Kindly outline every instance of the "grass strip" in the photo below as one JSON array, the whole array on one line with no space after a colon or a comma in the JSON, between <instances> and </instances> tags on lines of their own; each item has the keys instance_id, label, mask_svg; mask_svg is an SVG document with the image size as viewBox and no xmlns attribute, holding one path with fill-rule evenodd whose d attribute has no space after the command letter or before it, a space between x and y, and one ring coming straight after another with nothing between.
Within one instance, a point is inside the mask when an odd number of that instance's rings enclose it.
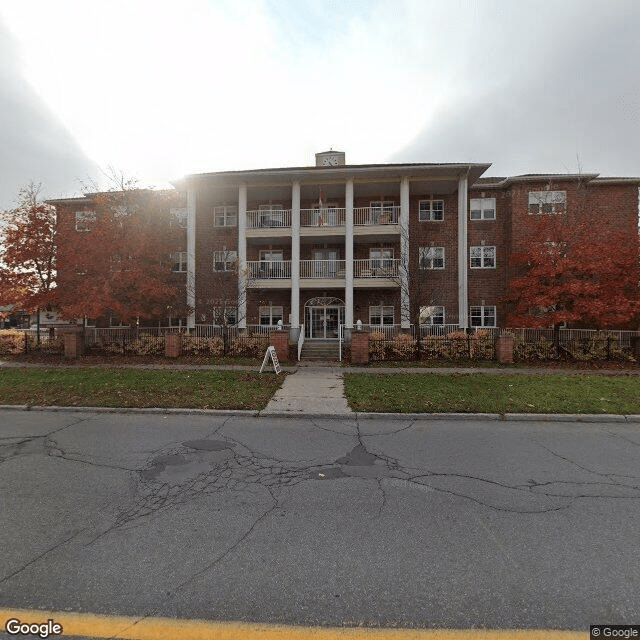
<instances>
[{"instance_id":1,"label":"grass strip","mask_svg":"<svg viewBox=\"0 0 640 640\"><path fill-rule=\"evenodd\" d=\"M583 413L640 414L640 378L636 376L556 375L454 374L347 374L345 378L345 394L351 407L355 411L409 413L428 413L449 412L472 413Z\"/></svg>"},{"instance_id":2,"label":"grass strip","mask_svg":"<svg viewBox=\"0 0 640 640\"><path fill-rule=\"evenodd\" d=\"M281 384L285 376L276 376L272 373L262 374L243 371L189 371L88 368L57 368L53 369L0 369L0 404L9 404L112 407L162 407L216 409L263 409Z\"/></svg>"}]
</instances>

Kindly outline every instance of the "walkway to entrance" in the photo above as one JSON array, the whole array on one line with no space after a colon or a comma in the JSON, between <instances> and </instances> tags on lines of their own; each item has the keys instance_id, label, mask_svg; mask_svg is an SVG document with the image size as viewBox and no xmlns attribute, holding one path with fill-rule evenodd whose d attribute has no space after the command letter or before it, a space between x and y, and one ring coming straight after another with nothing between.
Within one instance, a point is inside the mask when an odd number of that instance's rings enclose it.
<instances>
[{"instance_id":1,"label":"walkway to entrance","mask_svg":"<svg viewBox=\"0 0 640 640\"><path fill-rule=\"evenodd\" d=\"M329 367L306 367L298 369L294 374L287 375L282 387L277 391L261 414L263 415L284 413L289 415L302 414L330 414L341 415L351 413L344 394L344 383L342 374L337 368Z\"/></svg>"}]
</instances>

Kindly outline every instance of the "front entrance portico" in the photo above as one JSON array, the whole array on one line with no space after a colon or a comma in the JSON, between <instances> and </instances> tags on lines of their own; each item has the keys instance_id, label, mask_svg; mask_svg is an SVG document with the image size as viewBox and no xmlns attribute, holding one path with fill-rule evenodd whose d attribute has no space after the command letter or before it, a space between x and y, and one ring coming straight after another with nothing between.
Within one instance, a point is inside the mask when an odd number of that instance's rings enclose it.
<instances>
[{"instance_id":1,"label":"front entrance portico","mask_svg":"<svg viewBox=\"0 0 640 640\"><path fill-rule=\"evenodd\" d=\"M305 339L328 340L338 340L339 336L339 325L345 323L345 304L342 300L332 297L316 297L308 300L305 304L304 317Z\"/></svg>"}]
</instances>

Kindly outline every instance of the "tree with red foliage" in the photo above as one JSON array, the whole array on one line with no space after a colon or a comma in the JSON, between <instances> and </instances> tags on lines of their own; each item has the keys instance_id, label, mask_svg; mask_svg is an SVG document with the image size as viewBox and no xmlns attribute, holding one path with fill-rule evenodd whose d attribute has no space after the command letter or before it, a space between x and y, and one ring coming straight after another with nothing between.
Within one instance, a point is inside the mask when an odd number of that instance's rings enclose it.
<instances>
[{"instance_id":1,"label":"tree with red foliage","mask_svg":"<svg viewBox=\"0 0 640 640\"><path fill-rule=\"evenodd\" d=\"M600 329L636 327L640 310L639 284L640 280L638 235L636 231L632 237L601 218L596 221L578 212L570 220L566 213L530 215L526 218L522 235L526 240L511 257L510 264L517 276L510 280L509 293L504 300L514 305L506 318L509 325L540 328L569 323Z\"/></svg>"},{"instance_id":2,"label":"tree with red foliage","mask_svg":"<svg viewBox=\"0 0 640 640\"><path fill-rule=\"evenodd\" d=\"M55 293L56 271L56 215L54 207L39 200L40 185L32 183L20 190L18 198L18 206L11 210L3 212L0 228L0 306L13 306L17 309L33 312L51 305Z\"/></svg>"},{"instance_id":3,"label":"tree with red foliage","mask_svg":"<svg viewBox=\"0 0 640 640\"><path fill-rule=\"evenodd\" d=\"M81 212L59 225L58 256L60 276L56 293L56 302L61 315L67 319L113 317L127 324L133 324L140 319L163 318L171 314L186 314L185 293L171 278L172 263L171 254L180 246L175 231L169 224L170 195L160 192L128 187L121 190L88 195L90 211Z\"/></svg>"}]
</instances>

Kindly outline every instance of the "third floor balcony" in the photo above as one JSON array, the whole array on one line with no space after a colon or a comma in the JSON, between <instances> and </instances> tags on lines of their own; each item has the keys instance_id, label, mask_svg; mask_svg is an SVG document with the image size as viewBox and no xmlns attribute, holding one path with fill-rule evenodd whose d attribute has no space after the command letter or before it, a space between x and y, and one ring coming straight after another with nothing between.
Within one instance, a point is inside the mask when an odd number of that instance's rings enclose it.
<instances>
[{"instance_id":1,"label":"third floor balcony","mask_svg":"<svg viewBox=\"0 0 640 640\"><path fill-rule=\"evenodd\" d=\"M319 207L300 210L300 228L302 236L325 235L344 235L346 224L346 209L342 207ZM353 214L355 235L399 233L399 223L400 207L388 205L383 207L354 207ZM283 208L247 210L247 237L274 237L291 235L292 217L292 210Z\"/></svg>"}]
</instances>

